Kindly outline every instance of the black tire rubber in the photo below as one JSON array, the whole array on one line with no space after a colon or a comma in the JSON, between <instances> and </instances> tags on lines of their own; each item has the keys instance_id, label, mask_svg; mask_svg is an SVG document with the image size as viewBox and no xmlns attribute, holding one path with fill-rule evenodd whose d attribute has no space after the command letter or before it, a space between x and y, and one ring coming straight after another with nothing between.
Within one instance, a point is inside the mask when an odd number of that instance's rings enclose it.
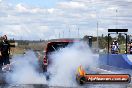
<instances>
[{"instance_id":1,"label":"black tire rubber","mask_svg":"<svg viewBox=\"0 0 132 88\"><path fill-rule=\"evenodd\" d=\"M85 77L81 77L79 81L79 84L82 85L86 82L86 78Z\"/></svg>"},{"instance_id":2,"label":"black tire rubber","mask_svg":"<svg viewBox=\"0 0 132 88\"><path fill-rule=\"evenodd\" d=\"M47 67L43 65L42 64L43 72L47 72Z\"/></svg>"}]
</instances>

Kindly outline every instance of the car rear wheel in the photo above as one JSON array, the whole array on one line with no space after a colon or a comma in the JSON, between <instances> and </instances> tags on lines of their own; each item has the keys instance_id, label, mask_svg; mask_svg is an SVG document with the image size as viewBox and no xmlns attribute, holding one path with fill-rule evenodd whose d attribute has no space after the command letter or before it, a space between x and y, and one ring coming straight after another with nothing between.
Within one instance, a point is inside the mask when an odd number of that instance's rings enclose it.
<instances>
[{"instance_id":1,"label":"car rear wheel","mask_svg":"<svg viewBox=\"0 0 132 88\"><path fill-rule=\"evenodd\" d=\"M79 84L83 85L86 81L86 78L85 77L81 77L79 81Z\"/></svg>"}]
</instances>

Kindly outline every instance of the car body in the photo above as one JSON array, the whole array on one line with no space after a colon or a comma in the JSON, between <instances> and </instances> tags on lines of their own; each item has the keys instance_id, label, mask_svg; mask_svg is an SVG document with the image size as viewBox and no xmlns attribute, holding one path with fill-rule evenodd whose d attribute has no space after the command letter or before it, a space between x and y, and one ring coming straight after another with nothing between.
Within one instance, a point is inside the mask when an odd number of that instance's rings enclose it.
<instances>
[{"instance_id":1,"label":"car body","mask_svg":"<svg viewBox=\"0 0 132 88\"><path fill-rule=\"evenodd\" d=\"M43 66L43 71L46 72L47 72L47 70L48 66L52 64L53 63L49 56L51 53L56 51L60 49L60 48L64 48L68 46L68 45L73 43L76 42L80 41L78 40L74 40L70 39L68 40L64 39L66 40L60 40L52 42L49 42L47 45L44 58L43 60L43 64L42 68Z\"/></svg>"}]
</instances>

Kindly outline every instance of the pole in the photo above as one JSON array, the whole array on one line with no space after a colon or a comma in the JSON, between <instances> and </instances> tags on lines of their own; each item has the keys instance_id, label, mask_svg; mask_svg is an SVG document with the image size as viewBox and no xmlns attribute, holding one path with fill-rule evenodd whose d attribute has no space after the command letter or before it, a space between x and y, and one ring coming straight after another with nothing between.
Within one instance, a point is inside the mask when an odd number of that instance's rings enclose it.
<instances>
[{"instance_id":1,"label":"pole","mask_svg":"<svg viewBox=\"0 0 132 88\"><path fill-rule=\"evenodd\" d=\"M126 34L126 55L127 53L127 41L128 37L126 33L125 36Z\"/></svg>"},{"instance_id":2,"label":"pole","mask_svg":"<svg viewBox=\"0 0 132 88\"><path fill-rule=\"evenodd\" d=\"M63 39L64 37L64 29L63 31Z\"/></svg>"},{"instance_id":3,"label":"pole","mask_svg":"<svg viewBox=\"0 0 132 88\"><path fill-rule=\"evenodd\" d=\"M109 53L109 46L110 48L109 40L110 34L108 32L108 55Z\"/></svg>"},{"instance_id":4,"label":"pole","mask_svg":"<svg viewBox=\"0 0 132 88\"><path fill-rule=\"evenodd\" d=\"M70 37L70 27L69 29L69 39Z\"/></svg>"},{"instance_id":5,"label":"pole","mask_svg":"<svg viewBox=\"0 0 132 88\"><path fill-rule=\"evenodd\" d=\"M99 48L99 44L98 33L98 20L97 22L97 51Z\"/></svg>"},{"instance_id":6,"label":"pole","mask_svg":"<svg viewBox=\"0 0 132 88\"><path fill-rule=\"evenodd\" d=\"M59 40L60 38L60 31L59 33Z\"/></svg>"},{"instance_id":7,"label":"pole","mask_svg":"<svg viewBox=\"0 0 132 88\"><path fill-rule=\"evenodd\" d=\"M116 28L117 30L118 21L117 16L118 10L116 8Z\"/></svg>"},{"instance_id":8,"label":"pole","mask_svg":"<svg viewBox=\"0 0 132 88\"><path fill-rule=\"evenodd\" d=\"M78 39L80 37L79 32L79 27L78 30Z\"/></svg>"}]
</instances>

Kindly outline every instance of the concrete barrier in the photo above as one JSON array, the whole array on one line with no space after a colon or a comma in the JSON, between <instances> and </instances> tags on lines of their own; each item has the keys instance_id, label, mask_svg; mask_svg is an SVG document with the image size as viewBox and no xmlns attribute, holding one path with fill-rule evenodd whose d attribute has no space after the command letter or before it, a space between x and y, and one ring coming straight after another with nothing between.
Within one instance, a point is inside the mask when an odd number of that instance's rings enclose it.
<instances>
[{"instance_id":1,"label":"concrete barrier","mask_svg":"<svg viewBox=\"0 0 132 88\"><path fill-rule=\"evenodd\" d=\"M107 65L116 67L121 68L128 69L132 69L132 62L128 59L127 54L100 54L99 57L99 61L100 65Z\"/></svg>"}]
</instances>

